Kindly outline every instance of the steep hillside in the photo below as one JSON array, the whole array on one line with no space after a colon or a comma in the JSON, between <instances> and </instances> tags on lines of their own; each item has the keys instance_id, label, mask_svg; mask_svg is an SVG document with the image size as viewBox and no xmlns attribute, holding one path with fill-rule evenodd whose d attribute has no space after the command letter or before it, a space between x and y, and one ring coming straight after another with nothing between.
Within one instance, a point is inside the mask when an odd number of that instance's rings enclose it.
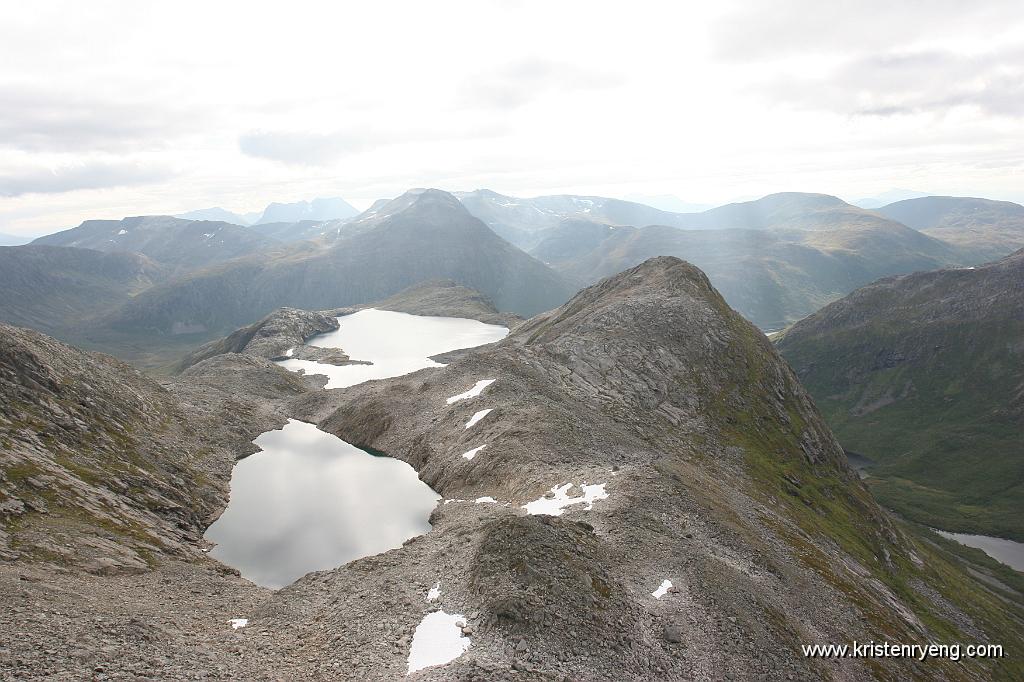
<instances>
[{"instance_id":1,"label":"steep hillside","mask_svg":"<svg viewBox=\"0 0 1024 682\"><path fill-rule=\"evenodd\" d=\"M278 222L253 225L250 229L264 236L283 242L292 242L322 238L330 238L338 236L339 228L352 220L352 218L325 221L305 220L295 222Z\"/></svg>"},{"instance_id":2,"label":"steep hillside","mask_svg":"<svg viewBox=\"0 0 1024 682\"><path fill-rule=\"evenodd\" d=\"M240 259L149 290L136 297L108 321L117 328L147 330L158 333L170 333L177 329L201 329L207 332L224 331L258 318L281 306L320 310L380 300L414 284L433 279L449 279L487 295L500 310L528 315L550 308L568 298L572 289L564 279L546 266L502 240L469 213L450 194L430 189L398 198L372 215L367 214L345 225L328 247L312 246L292 249L274 258Z\"/></svg>"},{"instance_id":3,"label":"steep hillside","mask_svg":"<svg viewBox=\"0 0 1024 682\"><path fill-rule=\"evenodd\" d=\"M105 253L91 249L36 245L0 247L0 322L39 329L65 338L73 337L84 320L122 304L131 296L166 277L165 269L145 256L127 253Z\"/></svg>"},{"instance_id":4,"label":"steep hillside","mask_svg":"<svg viewBox=\"0 0 1024 682\"><path fill-rule=\"evenodd\" d=\"M140 572L164 558L202 559L197 542L225 501L231 465L237 454L253 450L247 439L231 429L254 429L280 417L259 404L206 387L171 391L136 370L107 356L83 352L33 331L0 324L0 556L9 560L20 556L79 567L98 573ZM260 371L281 384L283 394L306 391L304 381L267 363Z\"/></svg>"},{"instance_id":5,"label":"steep hillside","mask_svg":"<svg viewBox=\"0 0 1024 682\"><path fill-rule=\"evenodd\" d=\"M128 252L142 254L166 266L175 273L184 273L273 247L278 242L241 226L220 222L184 220L167 216L143 216L112 220L89 220L75 228L36 239L32 244L70 246L109 252Z\"/></svg>"},{"instance_id":6,"label":"steep hillside","mask_svg":"<svg viewBox=\"0 0 1024 682\"><path fill-rule=\"evenodd\" d=\"M878 498L909 517L940 528L1024 539L1024 315L1024 250L1006 258L980 267L920 273L882 280L862 288L794 325L777 343L780 351L796 370L845 447L877 461L870 480Z\"/></svg>"},{"instance_id":7,"label":"steep hillside","mask_svg":"<svg viewBox=\"0 0 1024 682\"><path fill-rule=\"evenodd\" d=\"M604 223L575 219L566 219L556 226L544 232L541 241L530 250L531 254L549 265L561 264L581 257L591 252L610 236L615 227Z\"/></svg>"},{"instance_id":8,"label":"steep hillside","mask_svg":"<svg viewBox=\"0 0 1024 682\"><path fill-rule=\"evenodd\" d=\"M901 201L876 209L878 213L956 246L971 256L973 262L980 262L1000 258L1024 246L1024 206L1015 203L976 198L932 196Z\"/></svg>"}]
</instances>

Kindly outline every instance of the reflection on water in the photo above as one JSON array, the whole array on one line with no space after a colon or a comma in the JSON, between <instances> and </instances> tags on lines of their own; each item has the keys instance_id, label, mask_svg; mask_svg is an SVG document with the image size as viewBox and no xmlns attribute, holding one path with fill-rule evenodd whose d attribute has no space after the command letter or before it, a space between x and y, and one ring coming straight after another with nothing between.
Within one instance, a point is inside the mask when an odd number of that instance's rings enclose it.
<instances>
[{"instance_id":1,"label":"reflection on water","mask_svg":"<svg viewBox=\"0 0 1024 682\"><path fill-rule=\"evenodd\" d=\"M206 538L218 544L210 553L258 584L270 587L283 587L309 571L330 569L355 559L400 546L406 539L429 531L428 517L440 497L418 478L414 469L400 460L372 455L305 423L292 420L281 430L264 433L254 441L262 450L238 463L233 470L229 505L221 517L206 531ZM371 361L372 365L337 366L291 358L278 363L289 369L328 375L327 389L350 386L369 380L397 376L439 364L429 359L431 355L498 341L508 334L507 328L467 319L419 316L369 309L339 318L339 329L311 340L310 345L342 349L354 360Z\"/></svg>"},{"instance_id":2,"label":"reflection on water","mask_svg":"<svg viewBox=\"0 0 1024 682\"><path fill-rule=\"evenodd\" d=\"M206 538L218 544L210 554L241 572L243 576L261 585L276 588L289 584L307 572L337 567L351 560L399 547L406 539L429 531L428 518L440 496L421 481L412 466L393 458L373 456L309 424L292 420L281 430L266 432L254 441L263 450L237 463L232 473L230 503L221 517L207 530Z\"/></svg>"},{"instance_id":3,"label":"reflection on water","mask_svg":"<svg viewBox=\"0 0 1024 682\"><path fill-rule=\"evenodd\" d=\"M935 529L936 532L945 537L956 541L962 544L982 550L995 559L1018 571L1024 572L1024 543L1001 538L979 535L953 533Z\"/></svg>"},{"instance_id":4,"label":"reflection on water","mask_svg":"<svg viewBox=\"0 0 1024 682\"><path fill-rule=\"evenodd\" d=\"M315 337L309 341L309 345L327 348L341 348L353 360L370 361L372 365L352 365L340 367L308 360L288 359L278 362L282 366L293 371L301 370L309 374L324 374L330 378L326 388L341 388L371 380L403 375L428 367L442 367L428 357L452 350L475 347L500 340L508 334L507 328L462 318L420 316L374 309L367 309L338 318L339 328L332 332Z\"/></svg>"}]
</instances>

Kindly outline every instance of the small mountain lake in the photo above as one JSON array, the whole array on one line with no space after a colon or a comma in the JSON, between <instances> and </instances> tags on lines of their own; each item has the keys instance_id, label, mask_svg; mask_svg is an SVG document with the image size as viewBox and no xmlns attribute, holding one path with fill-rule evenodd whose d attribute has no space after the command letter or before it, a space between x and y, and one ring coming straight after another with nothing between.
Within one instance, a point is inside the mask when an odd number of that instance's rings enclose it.
<instances>
[{"instance_id":1,"label":"small mountain lake","mask_svg":"<svg viewBox=\"0 0 1024 682\"><path fill-rule=\"evenodd\" d=\"M964 545L979 549L998 561L1018 571L1024 572L1024 543L1001 538L979 535L954 533L935 529L935 531L944 537L954 540Z\"/></svg>"},{"instance_id":2,"label":"small mountain lake","mask_svg":"<svg viewBox=\"0 0 1024 682\"><path fill-rule=\"evenodd\" d=\"M419 479L415 469L398 459L370 454L307 423L291 419L282 429L265 432L253 441L261 450L237 463L232 472L230 500L221 517L207 529L205 538L217 544L209 553L257 584L278 589L311 571L325 570L400 546L405 540L430 530L429 515L441 497ZM442 367L428 356L504 339L508 329L467 319L417 316L370 309L339 318L339 329L311 340L310 345L343 349L352 359L369 361L374 364L341 366L291 359L278 363L290 370L329 375L329 388L342 388L370 380L397 376L428 367Z\"/></svg>"},{"instance_id":3,"label":"small mountain lake","mask_svg":"<svg viewBox=\"0 0 1024 682\"><path fill-rule=\"evenodd\" d=\"M324 348L342 348L352 360L368 361L373 364L339 366L292 358L277 363L290 370L329 376L328 389L347 387L371 380L398 376L429 367L443 366L428 357L453 350L474 347L501 340L508 334L507 328L462 318L420 316L374 309L367 309L338 318L339 328L332 332L314 337L308 341L308 345Z\"/></svg>"}]
</instances>

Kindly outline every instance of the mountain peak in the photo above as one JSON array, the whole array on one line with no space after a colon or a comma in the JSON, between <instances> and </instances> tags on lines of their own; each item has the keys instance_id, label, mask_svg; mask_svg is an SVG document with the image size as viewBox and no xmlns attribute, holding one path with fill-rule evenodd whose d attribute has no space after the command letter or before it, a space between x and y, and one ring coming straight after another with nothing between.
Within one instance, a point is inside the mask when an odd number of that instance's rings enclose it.
<instances>
[{"instance_id":1,"label":"mountain peak","mask_svg":"<svg viewBox=\"0 0 1024 682\"><path fill-rule=\"evenodd\" d=\"M415 197L415 204L422 204L430 203L439 204L446 204L451 207L461 210L465 210L462 206L461 202L452 194L443 190L431 188L410 190L407 194Z\"/></svg>"},{"instance_id":2,"label":"mountain peak","mask_svg":"<svg viewBox=\"0 0 1024 682\"><path fill-rule=\"evenodd\" d=\"M582 328L597 329L616 336L636 334L649 339L674 337L677 344L680 331L672 311L678 311L684 318L701 320L700 325L707 325L712 317L716 318L715 325L728 318L743 319L731 310L700 269L676 257L661 256L649 259L634 267L607 278L581 291L559 308L534 318L516 330L513 336L531 344L537 341L549 341L569 332L576 333ZM654 310L664 310L664 316Z\"/></svg>"},{"instance_id":3,"label":"mountain peak","mask_svg":"<svg viewBox=\"0 0 1024 682\"><path fill-rule=\"evenodd\" d=\"M273 202L267 206L260 218L256 220L255 224L282 222L297 222L301 220L313 220L322 221L327 220L349 218L357 215L360 212L341 198L333 197L331 198L316 198L311 201L301 201L290 203L283 203Z\"/></svg>"},{"instance_id":4,"label":"mountain peak","mask_svg":"<svg viewBox=\"0 0 1024 682\"><path fill-rule=\"evenodd\" d=\"M445 211L455 211L469 217L469 213L458 199L450 193L442 190L430 188L412 188L392 200L379 200L354 220L352 224L353 229L361 225L368 226L374 226L383 220L409 211L421 215L428 209L433 209Z\"/></svg>"}]
</instances>

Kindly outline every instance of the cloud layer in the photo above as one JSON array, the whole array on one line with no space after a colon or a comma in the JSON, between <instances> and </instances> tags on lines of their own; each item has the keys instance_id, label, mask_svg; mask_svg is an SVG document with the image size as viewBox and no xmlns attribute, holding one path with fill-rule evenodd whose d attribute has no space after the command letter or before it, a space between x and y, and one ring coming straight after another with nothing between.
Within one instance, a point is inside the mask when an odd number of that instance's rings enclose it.
<instances>
[{"instance_id":1,"label":"cloud layer","mask_svg":"<svg viewBox=\"0 0 1024 682\"><path fill-rule=\"evenodd\" d=\"M0 197L17 197L28 194L51 194L77 191L127 187L167 180L173 176L166 168L141 166L129 163L113 162L94 162L49 169L35 168L0 175Z\"/></svg>"},{"instance_id":2,"label":"cloud layer","mask_svg":"<svg viewBox=\"0 0 1024 682\"><path fill-rule=\"evenodd\" d=\"M903 186L930 192L1023 200L1024 148L1024 15L1016 1L906 0L820 3L807 0L704 3L464 0L444 8L410 0L355 4L312 0L297 7L235 2L139 3L117 0L97 4L46 0L0 9L0 183L0 231L32 233L65 227L95 216L177 212L217 205L239 212L258 210L267 203L338 195L362 207L412 186L437 186L452 190L488 187L510 194L560 193L674 195L709 204L783 190L823 191L853 198Z\"/></svg>"}]
</instances>

